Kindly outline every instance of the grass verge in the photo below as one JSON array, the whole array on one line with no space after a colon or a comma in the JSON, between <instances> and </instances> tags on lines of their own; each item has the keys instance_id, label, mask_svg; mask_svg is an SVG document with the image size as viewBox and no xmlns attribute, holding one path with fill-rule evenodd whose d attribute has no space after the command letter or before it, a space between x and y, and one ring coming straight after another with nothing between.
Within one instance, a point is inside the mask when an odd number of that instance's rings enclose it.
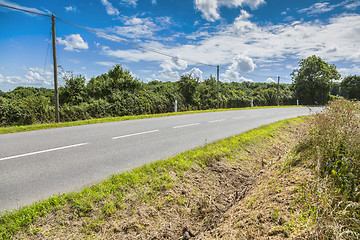
<instances>
[{"instance_id":1,"label":"grass verge","mask_svg":"<svg viewBox=\"0 0 360 240\"><path fill-rule=\"evenodd\" d=\"M293 155L287 166L291 168L298 167L305 167L313 172L315 177L311 183L306 183L300 189L302 197L298 199L308 207L304 212L314 224L311 234L319 239L360 239L360 103L343 100L338 100L331 103L322 114L317 114L310 123L311 127L308 134L293 150Z\"/></svg>"},{"instance_id":2,"label":"grass verge","mask_svg":"<svg viewBox=\"0 0 360 240\"><path fill-rule=\"evenodd\" d=\"M165 208L169 202L175 203L181 212L181 208L188 203L190 195L201 192L191 188L192 181L201 181L201 179L196 180L203 170L212 166L214 162L227 159L229 166L236 167L239 156L243 156L239 164L250 171L239 171L244 174L244 179L248 179L246 172L254 172L262 168L267 160L256 160L256 164L245 166L252 161L253 156L258 156L262 152L254 150L260 143L264 146L276 141L275 134L289 124L293 126L302 122L304 118L291 119L265 126L231 138L227 139L193 150L185 152L177 156L161 161L155 162L122 174L116 175L98 184L75 193L59 195L12 212L7 213L0 217L0 235L2 239L17 238L72 238L68 230L76 232L78 237L87 237L92 236L97 238L103 227L118 219L127 219L126 214L135 215L138 211L137 206L143 204L152 206L156 209ZM145 228L140 222L139 225L117 229L111 227L110 234L125 230L129 232ZM206 215L206 200L200 200L194 205L205 204L204 209L193 206L196 215ZM177 196L165 195L170 191L174 191L175 187L181 185L185 192ZM210 178L217 171L210 173ZM208 185L206 181L201 184ZM187 175L191 175L190 180ZM186 197L186 193L191 194Z\"/></svg>"},{"instance_id":3,"label":"grass verge","mask_svg":"<svg viewBox=\"0 0 360 240\"><path fill-rule=\"evenodd\" d=\"M225 111L242 110L255 109L267 108L288 107L300 107L298 106L266 106L262 107L246 108L222 109L202 110L195 111L191 111L172 113L163 113L159 114L139 115L132 116L112 117L102 118L96 119L92 119L76 121L69 122L51 123L36 124L30 125L14 126L0 127L0 134L12 133L29 131L46 129L66 127L84 125L100 123L131 120L151 118L162 117L191 114L198 113L212 112Z\"/></svg>"}]
</instances>

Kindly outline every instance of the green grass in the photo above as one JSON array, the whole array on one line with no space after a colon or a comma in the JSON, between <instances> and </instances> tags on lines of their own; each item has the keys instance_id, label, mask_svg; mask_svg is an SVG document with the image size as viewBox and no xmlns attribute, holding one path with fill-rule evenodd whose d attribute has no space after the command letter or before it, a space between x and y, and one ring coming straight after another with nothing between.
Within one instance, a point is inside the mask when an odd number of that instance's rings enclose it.
<instances>
[{"instance_id":1,"label":"green grass","mask_svg":"<svg viewBox=\"0 0 360 240\"><path fill-rule=\"evenodd\" d=\"M155 114L143 115L125 116L119 117L112 117L93 119L76 121L68 122L52 123L48 123L29 125L16 126L0 127L0 134L12 133L29 131L46 129L66 127L84 125L100 123L112 122L121 121L141 119L163 117L199 113L213 112L224 111L242 110L257 109L268 108L291 107L301 107L299 106L264 106L260 107L249 108L251 107L244 108L222 109L203 110L193 111L166 113Z\"/></svg>"},{"instance_id":2,"label":"green grass","mask_svg":"<svg viewBox=\"0 0 360 240\"><path fill-rule=\"evenodd\" d=\"M281 121L276 123L264 126L230 138L213 143L193 150L187 151L178 155L165 160L154 162L121 174L114 175L100 183L84 189L82 191L54 196L46 200L10 212L4 213L0 218L0 238L5 239L9 239L21 230L30 233L37 230L30 227L35 220L43 217L50 212L53 213L60 211L70 214L75 218L91 216L94 212L100 214L99 223L112 216L118 210L123 209L123 200L131 190L136 189L136 198L141 202L153 202L158 197L159 193L172 187L174 183L169 173L174 172L179 176L184 175L184 172L195 165L205 168L212 161L226 157L230 159L235 158L240 151L244 151L246 147L263 141L267 139L274 139L274 131L279 131L286 126L304 121L305 117L302 117L293 119ZM96 228L96 226L86 226L89 228Z\"/></svg>"}]
</instances>

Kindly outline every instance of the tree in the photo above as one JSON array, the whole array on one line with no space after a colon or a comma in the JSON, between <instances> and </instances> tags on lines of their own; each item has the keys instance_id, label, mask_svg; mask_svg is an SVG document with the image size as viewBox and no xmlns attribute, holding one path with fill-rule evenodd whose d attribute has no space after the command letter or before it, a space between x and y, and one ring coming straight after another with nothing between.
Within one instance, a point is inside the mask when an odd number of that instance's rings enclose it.
<instances>
[{"instance_id":1,"label":"tree","mask_svg":"<svg viewBox=\"0 0 360 240\"><path fill-rule=\"evenodd\" d=\"M86 86L87 90L89 96L93 98L98 99L107 97L111 93L111 89L108 86L109 78L106 73L101 75L96 77L91 78L89 82L88 82Z\"/></svg>"},{"instance_id":2,"label":"tree","mask_svg":"<svg viewBox=\"0 0 360 240\"><path fill-rule=\"evenodd\" d=\"M314 55L304 59L299 62L300 68L295 70L291 73L293 80L294 89L295 93L295 97L299 100L301 104L325 104L330 98L331 80L337 80L341 77L334 64L330 65L319 57Z\"/></svg>"},{"instance_id":3,"label":"tree","mask_svg":"<svg viewBox=\"0 0 360 240\"><path fill-rule=\"evenodd\" d=\"M65 81L65 86L60 88L60 100L61 104L68 103L72 105L77 105L85 101L87 93L86 95L85 81L85 77L84 77L80 75L75 77L71 74L72 75L66 75L63 77Z\"/></svg>"},{"instance_id":4,"label":"tree","mask_svg":"<svg viewBox=\"0 0 360 240\"><path fill-rule=\"evenodd\" d=\"M195 102L195 95L197 91L197 86L198 88L199 83L198 79L195 79L193 78L189 75L183 75L179 81L177 82L179 86L179 89L185 100L185 104L186 104L189 106L194 104Z\"/></svg>"},{"instance_id":5,"label":"tree","mask_svg":"<svg viewBox=\"0 0 360 240\"><path fill-rule=\"evenodd\" d=\"M125 91L133 92L142 88L142 83L137 79L132 76L129 71L123 70L122 66L118 64L114 67L115 68L109 70L107 76L108 76L110 81L107 83L108 85L107 87L113 90L118 91L122 91L127 90Z\"/></svg>"},{"instance_id":6,"label":"tree","mask_svg":"<svg viewBox=\"0 0 360 240\"><path fill-rule=\"evenodd\" d=\"M352 76L348 76L344 78L345 79L340 83L341 90L344 94L344 97L348 99L355 99L360 100L360 76L354 75Z\"/></svg>"}]
</instances>

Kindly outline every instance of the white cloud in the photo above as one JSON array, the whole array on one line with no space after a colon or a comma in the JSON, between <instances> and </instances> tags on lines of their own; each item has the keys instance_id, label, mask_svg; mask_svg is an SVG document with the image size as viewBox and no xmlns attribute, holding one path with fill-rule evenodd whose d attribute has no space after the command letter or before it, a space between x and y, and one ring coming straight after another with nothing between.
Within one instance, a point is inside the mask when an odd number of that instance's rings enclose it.
<instances>
[{"instance_id":1,"label":"white cloud","mask_svg":"<svg viewBox=\"0 0 360 240\"><path fill-rule=\"evenodd\" d=\"M230 70L231 69L228 69L224 72L226 73L220 74L220 76L221 80L227 82L253 82L253 80L252 79L248 79L242 76L240 76L239 72Z\"/></svg>"},{"instance_id":2,"label":"white cloud","mask_svg":"<svg viewBox=\"0 0 360 240\"><path fill-rule=\"evenodd\" d=\"M113 7L113 5L107 0L101 0L102 3L105 7L108 15L119 15L119 10Z\"/></svg>"},{"instance_id":3,"label":"white cloud","mask_svg":"<svg viewBox=\"0 0 360 240\"><path fill-rule=\"evenodd\" d=\"M228 70L239 72L253 72L256 66L253 62L253 61L250 57L242 55L238 55L234 57L233 62L228 68Z\"/></svg>"},{"instance_id":4,"label":"white cloud","mask_svg":"<svg viewBox=\"0 0 360 240\"><path fill-rule=\"evenodd\" d=\"M122 0L119 2L125 5L130 6L135 8L137 5L137 0Z\"/></svg>"},{"instance_id":5,"label":"white cloud","mask_svg":"<svg viewBox=\"0 0 360 240\"><path fill-rule=\"evenodd\" d=\"M354 2L348 1L346 1L345 4L345 8L351 10L355 10L360 6L360 2L357 0L352 1Z\"/></svg>"},{"instance_id":6,"label":"white cloud","mask_svg":"<svg viewBox=\"0 0 360 240\"><path fill-rule=\"evenodd\" d=\"M53 73L48 71L43 72L45 71L43 69L35 67L31 68L27 67L23 67L24 72L26 73L22 76L4 76L0 74L0 83L7 84L15 85L36 86L40 86L42 87L51 85L53 81Z\"/></svg>"},{"instance_id":7,"label":"white cloud","mask_svg":"<svg viewBox=\"0 0 360 240\"><path fill-rule=\"evenodd\" d=\"M77 8L74 6L67 6L69 7L65 7L65 11L68 12L77 12Z\"/></svg>"},{"instance_id":8,"label":"white cloud","mask_svg":"<svg viewBox=\"0 0 360 240\"><path fill-rule=\"evenodd\" d=\"M124 17L123 20L124 22L122 26L117 26L105 29L108 31L117 35L126 37L127 38L144 38L153 39L156 33L160 31L169 27L172 23L170 17L158 17L153 19L149 17L143 18L136 16L131 17ZM159 36L158 40L162 40Z\"/></svg>"},{"instance_id":9,"label":"white cloud","mask_svg":"<svg viewBox=\"0 0 360 240\"><path fill-rule=\"evenodd\" d=\"M180 76L178 71L175 70L184 70L186 69L188 65L186 61L182 60L177 57L174 57L170 59L166 59L162 64L161 62L160 66L162 69L160 72L159 79L163 81L175 81L179 80Z\"/></svg>"},{"instance_id":10,"label":"white cloud","mask_svg":"<svg viewBox=\"0 0 360 240\"><path fill-rule=\"evenodd\" d=\"M180 76L178 72L176 71L162 70L161 72L160 70L160 75L156 77L158 79L162 81L173 81L171 82L178 81L180 78Z\"/></svg>"},{"instance_id":11,"label":"white cloud","mask_svg":"<svg viewBox=\"0 0 360 240\"><path fill-rule=\"evenodd\" d=\"M276 81L275 80L271 78L267 78L266 82L269 83L275 83Z\"/></svg>"},{"instance_id":12,"label":"white cloud","mask_svg":"<svg viewBox=\"0 0 360 240\"><path fill-rule=\"evenodd\" d=\"M156 5L157 4L157 0L151 0L152 5Z\"/></svg>"},{"instance_id":13,"label":"white cloud","mask_svg":"<svg viewBox=\"0 0 360 240\"><path fill-rule=\"evenodd\" d=\"M255 66L254 62L246 61L239 56L245 56L256 61L261 67L264 62L269 63L268 68L286 60L289 68L301 59L313 55L319 56L324 60L331 63L335 63L338 61L360 62L360 54L358 40L360 36L360 15L353 14L341 15L331 18L325 23L319 21L299 22L293 22L286 24L268 25L260 26L253 22L248 14L243 10L240 16L231 24L224 26L218 30L202 37L201 40L171 47L164 44L151 42L146 47L171 55L176 55L182 58L187 59L191 62L199 62L212 65L232 66L230 70L238 68L243 72L252 71ZM103 53L107 55L123 59L123 61L152 61L163 62L167 57L151 52L136 50L113 50L109 48L103 48ZM239 79L240 77L233 76L233 78ZM235 60L238 55L238 61Z\"/></svg>"},{"instance_id":14,"label":"white cloud","mask_svg":"<svg viewBox=\"0 0 360 240\"><path fill-rule=\"evenodd\" d=\"M201 81L203 80L203 72L198 68L192 68L191 70L185 73L185 74L189 74L192 78L198 78L200 82Z\"/></svg>"},{"instance_id":15,"label":"white cloud","mask_svg":"<svg viewBox=\"0 0 360 240\"><path fill-rule=\"evenodd\" d=\"M81 34L72 34L67 36L65 37L67 38L63 39L59 37L58 36L57 40L59 44L65 45L65 50L72 51L79 51L79 49L88 49L88 43L84 41L80 35Z\"/></svg>"},{"instance_id":16,"label":"white cloud","mask_svg":"<svg viewBox=\"0 0 360 240\"><path fill-rule=\"evenodd\" d=\"M220 19L220 15L218 11L220 7L225 6L230 8L234 8L246 6L250 7L252 9L256 9L260 5L266 2L264 1L266 0L195 0L195 6L198 10L202 12L203 17L207 20L212 22Z\"/></svg>"},{"instance_id":17,"label":"white cloud","mask_svg":"<svg viewBox=\"0 0 360 240\"><path fill-rule=\"evenodd\" d=\"M298 12L301 13L307 13L309 15L314 15L329 12L333 10L334 10L335 6L334 5L330 5L329 2L318 2L307 8L299 10Z\"/></svg>"},{"instance_id":18,"label":"white cloud","mask_svg":"<svg viewBox=\"0 0 360 240\"><path fill-rule=\"evenodd\" d=\"M349 68L340 68L338 69L342 77L343 78L344 78L349 75L359 75L360 71L360 66L356 65L353 65Z\"/></svg>"},{"instance_id":19,"label":"white cloud","mask_svg":"<svg viewBox=\"0 0 360 240\"><path fill-rule=\"evenodd\" d=\"M328 2L318 2L307 8L301 9L297 11L300 13L305 13L309 15L309 16L329 12L334 10L335 8L342 7L348 10L355 10L360 6L360 2L357 0L344 0L346 1L342 1L336 4L331 4Z\"/></svg>"},{"instance_id":20,"label":"white cloud","mask_svg":"<svg viewBox=\"0 0 360 240\"><path fill-rule=\"evenodd\" d=\"M103 62L105 61L101 62L96 62L96 64L109 67L113 67L118 63L114 62L111 62L107 61Z\"/></svg>"}]
</instances>

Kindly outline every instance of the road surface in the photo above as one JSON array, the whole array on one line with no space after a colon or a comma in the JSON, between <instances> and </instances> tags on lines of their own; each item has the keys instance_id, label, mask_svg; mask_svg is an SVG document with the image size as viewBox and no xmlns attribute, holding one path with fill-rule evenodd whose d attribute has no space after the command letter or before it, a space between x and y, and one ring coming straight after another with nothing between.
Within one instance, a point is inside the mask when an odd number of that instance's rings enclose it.
<instances>
[{"instance_id":1,"label":"road surface","mask_svg":"<svg viewBox=\"0 0 360 240\"><path fill-rule=\"evenodd\" d=\"M17 208L57 194L77 190L98 182L110 176L156 160L160 160L187 150L221 139L236 135L254 128L281 120L314 113L305 107L297 108L279 108L244 110L195 114L117 122L52 129L0 135L0 212Z\"/></svg>"}]
</instances>

